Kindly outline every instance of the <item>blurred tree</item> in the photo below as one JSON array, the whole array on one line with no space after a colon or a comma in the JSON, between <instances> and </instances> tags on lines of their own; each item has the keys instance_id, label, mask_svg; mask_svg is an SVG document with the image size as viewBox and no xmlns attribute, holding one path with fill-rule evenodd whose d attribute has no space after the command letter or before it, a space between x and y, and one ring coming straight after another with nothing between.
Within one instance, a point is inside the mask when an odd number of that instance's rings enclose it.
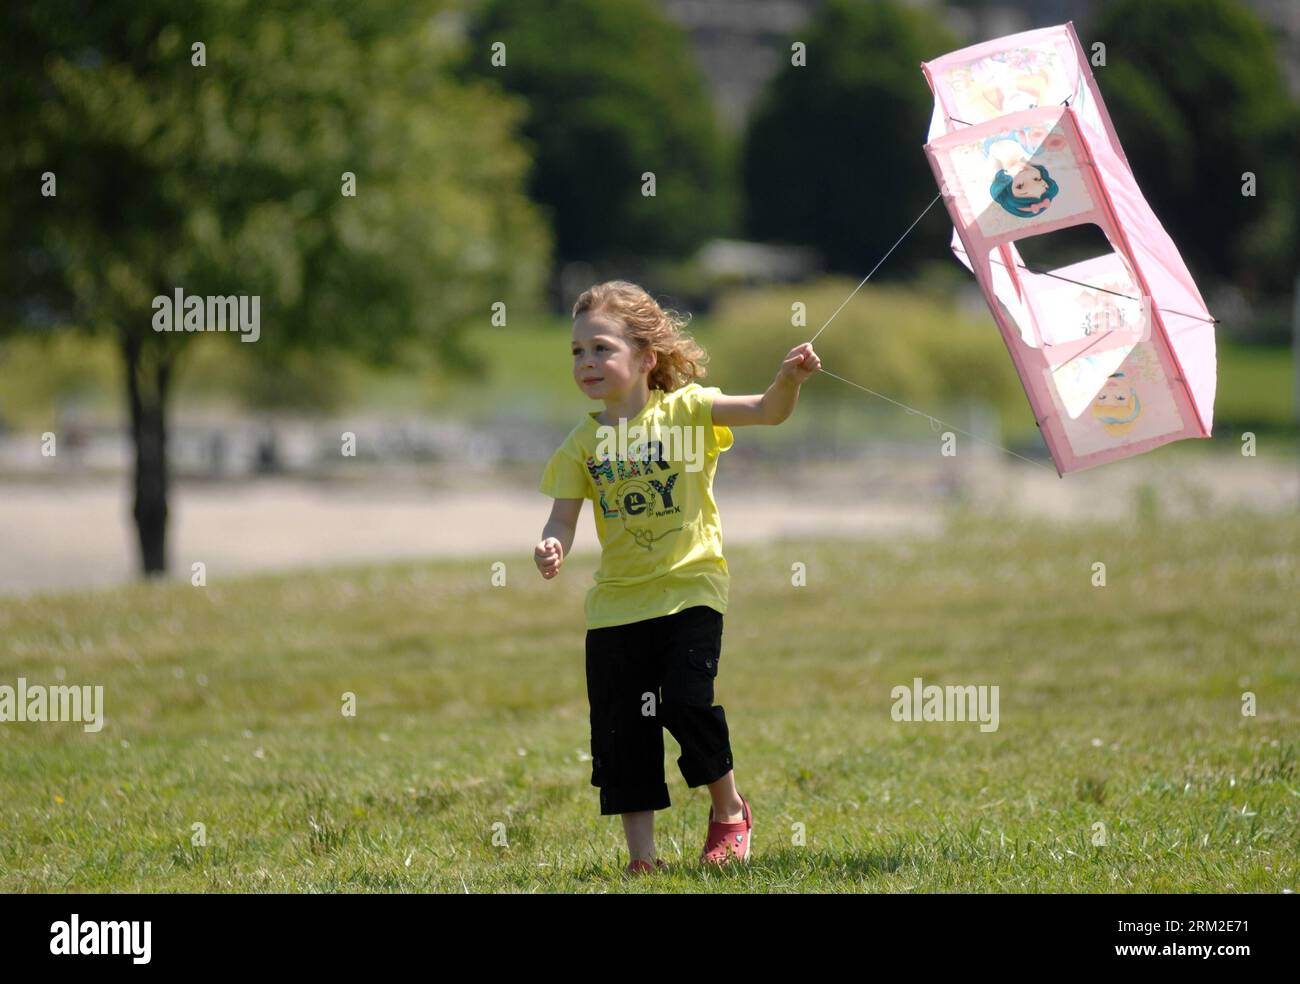
<instances>
[{"instance_id":1,"label":"blurred tree","mask_svg":"<svg viewBox=\"0 0 1300 984\"><path fill-rule=\"evenodd\" d=\"M770 84L752 118L741 153L748 233L756 239L812 244L822 251L831 270L853 273L871 268L938 192L923 152L933 102L919 64L960 46L931 13L906 8L892 0L866 4L845 0L827 0L804 30L790 40L806 43L806 66L788 63ZM947 255L952 226L941 205L936 205L877 275L886 278L908 274L924 259Z\"/></svg>"},{"instance_id":2,"label":"blurred tree","mask_svg":"<svg viewBox=\"0 0 1300 984\"><path fill-rule=\"evenodd\" d=\"M837 315L833 328L819 338L815 348L826 365L848 380L867 381L885 395L937 413L964 399L995 407L1010 420L1026 421L1026 398L1003 341L985 312L970 313L948 300L906 284L876 285L874 279ZM805 304L807 325L820 325L838 309L860 278L825 277L799 284L743 289L725 293L710 317L709 355L713 366L727 367L726 389L761 392L771 381L773 357L755 360L754 352L775 353L776 364L791 345L791 305L796 300ZM851 391L827 380L825 386L806 387L804 400L842 402ZM1030 429L1035 429L1031 414L1027 419Z\"/></svg>"},{"instance_id":3,"label":"blurred tree","mask_svg":"<svg viewBox=\"0 0 1300 984\"><path fill-rule=\"evenodd\" d=\"M735 195L728 155L707 88L683 32L648 0L488 0L474 24L463 70L466 76L491 79L526 98L530 110L524 132L536 149L530 194L549 211L559 260L615 261L625 257L678 257L691 253L705 238L729 232ZM644 172L655 173L655 197L642 195Z\"/></svg>"},{"instance_id":4,"label":"blurred tree","mask_svg":"<svg viewBox=\"0 0 1300 984\"><path fill-rule=\"evenodd\" d=\"M1297 226L1300 221L1300 113L1288 93L1271 36L1254 13L1234 0L1115 0L1101 8L1084 48L1099 40L1107 45L1107 65L1093 69L1138 183L1198 278L1235 281L1250 296L1290 290L1297 265ZM1244 171L1256 174L1256 196L1242 195Z\"/></svg>"},{"instance_id":5,"label":"blurred tree","mask_svg":"<svg viewBox=\"0 0 1300 984\"><path fill-rule=\"evenodd\" d=\"M486 324L493 300L535 301L546 271L548 242L543 223L522 191L528 160L512 135L522 109L486 86L467 85L450 77L457 42L437 15L445 3L205 0L180 7L162 0L96 4L50 0L37 4L9 4L0 17L0 64L4 64L0 172L7 193L0 202L0 331L76 329L112 333L123 355L135 450L134 512L144 572L164 572L168 490L166 408L187 335L153 331L153 299L181 287L187 296L260 296L262 322L257 357L274 361L294 350L350 351L383 364L417 348L466 362L458 337L469 324ZM343 172L356 175L356 196L344 196ZM57 181L57 196L43 195L47 172Z\"/></svg>"}]
</instances>

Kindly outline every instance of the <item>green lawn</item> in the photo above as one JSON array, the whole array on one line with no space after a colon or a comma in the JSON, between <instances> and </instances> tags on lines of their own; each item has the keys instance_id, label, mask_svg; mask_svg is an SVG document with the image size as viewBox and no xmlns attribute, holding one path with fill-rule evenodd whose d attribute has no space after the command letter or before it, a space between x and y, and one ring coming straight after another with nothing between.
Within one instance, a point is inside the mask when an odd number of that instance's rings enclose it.
<instances>
[{"instance_id":1,"label":"green lawn","mask_svg":"<svg viewBox=\"0 0 1300 984\"><path fill-rule=\"evenodd\" d=\"M1221 368L1216 399L1216 417L1240 423L1244 428L1253 427L1265 429L1295 427L1295 393L1293 354L1289 348L1280 347L1235 345L1221 341L1216 345Z\"/></svg>"},{"instance_id":2,"label":"green lawn","mask_svg":"<svg viewBox=\"0 0 1300 984\"><path fill-rule=\"evenodd\" d=\"M573 561L553 583L538 578L526 543L507 563L508 585L492 587L489 561L395 565L334 571L0 601L0 684L103 684L108 721L97 735L74 724L0 724L0 891L645 891L654 886L676 891L1300 891L1300 673L1296 518L1235 515L1183 522L1070 528L954 516L942 538L884 544L798 543L728 550L733 586L716 692L731 725L739 785L755 807L755 855L747 870L701 871L695 864L705 830L707 792L684 788L670 737L665 762L674 808L660 814L659 849L673 870L629 887L619 875L626 856L618 819L600 817L590 772L581 608L594 563ZM927 683L999 686L1000 728L984 734L975 723L894 722L889 691L920 676ZM790 586L793 562L807 564L807 587ZM340 714L342 693L357 694L357 717ZM1089 583L1096 561L1107 564L1107 587ZM1256 694L1257 716L1242 716L1244 691ZM206 825L207 846L191 845L194 823ZM1094 824L1104 824L1106 845L1093 845Z\"/></svg>"}]
</instances>

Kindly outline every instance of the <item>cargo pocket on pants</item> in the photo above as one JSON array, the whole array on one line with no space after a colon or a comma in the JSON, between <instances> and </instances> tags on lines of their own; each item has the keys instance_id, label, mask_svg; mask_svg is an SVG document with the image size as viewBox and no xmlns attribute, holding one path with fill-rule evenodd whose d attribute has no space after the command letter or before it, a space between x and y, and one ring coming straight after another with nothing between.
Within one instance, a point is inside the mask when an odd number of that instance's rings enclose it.
<instances>
[{"instance_id":1,"label":"cargo pocket on pants","mask_svg":"<svg viewBox=\"0 0 1300 984\"><path fill-rule=\"evenodd\" d=\"M617 770L616 765L618 754L616 743L618 737L608 724L603 724L601 733L593 730L590 744L592 759L591 785L598 787L614 784L617 778Z\"/></svg>"},{"instance_id":2,"label":"cargo pocket on pants","mask_svg":"<svg viewBox=\"0 0 1300 984\"><path fill-rule=\"evenodd\" d=\"M683 702L689 705L707 707L712 706L714 698L714 685L718 672L720 656L720 641L712 636L688 641L685 659L687 672L684 681Z\"/></svg>"}]
</instances>

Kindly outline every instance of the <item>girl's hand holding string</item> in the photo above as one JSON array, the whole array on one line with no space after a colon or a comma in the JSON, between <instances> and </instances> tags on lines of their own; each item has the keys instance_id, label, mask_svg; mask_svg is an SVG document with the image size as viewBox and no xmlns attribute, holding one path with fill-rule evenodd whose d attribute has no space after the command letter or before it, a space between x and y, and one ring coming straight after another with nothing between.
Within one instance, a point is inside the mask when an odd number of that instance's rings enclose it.
<instances>
[{"instance_id":1,"label":"girl's hand holding string","mask_svg":"<svg viewBox=\"0 0 1300 984\"><path fill-rule=\"evenodd\" d=\"M796 385L800 385L820 369L821 361L814 351L811 342L805 342L791 350L784 360L780 371L779 376L791 381Z\"/></svg>"}]
</instances>

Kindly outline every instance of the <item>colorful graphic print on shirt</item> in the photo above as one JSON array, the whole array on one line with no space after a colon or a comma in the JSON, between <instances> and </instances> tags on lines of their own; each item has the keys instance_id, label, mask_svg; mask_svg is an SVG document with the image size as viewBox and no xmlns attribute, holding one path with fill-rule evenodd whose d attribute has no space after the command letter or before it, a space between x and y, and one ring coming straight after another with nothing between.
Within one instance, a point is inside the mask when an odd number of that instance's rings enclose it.
<instances>
[{"instance_id":1,"label":"colorful graphic print on shirt","mask_svg":"<svg viewBox=\"0 0 1300 984\"><path fill-rule=\"evenodd\" d=\"M680 522L676 527L667 528L659 521L681 516L683 510L675 491L680 475L672 463L665 460L662 441L653 440L630 448L628 458L587 455L586 466L596 489L596 500L605 520L622 519L625 528L645 550L653 550L656 542L688 525Z\"/></svg>"}]
</instances>

